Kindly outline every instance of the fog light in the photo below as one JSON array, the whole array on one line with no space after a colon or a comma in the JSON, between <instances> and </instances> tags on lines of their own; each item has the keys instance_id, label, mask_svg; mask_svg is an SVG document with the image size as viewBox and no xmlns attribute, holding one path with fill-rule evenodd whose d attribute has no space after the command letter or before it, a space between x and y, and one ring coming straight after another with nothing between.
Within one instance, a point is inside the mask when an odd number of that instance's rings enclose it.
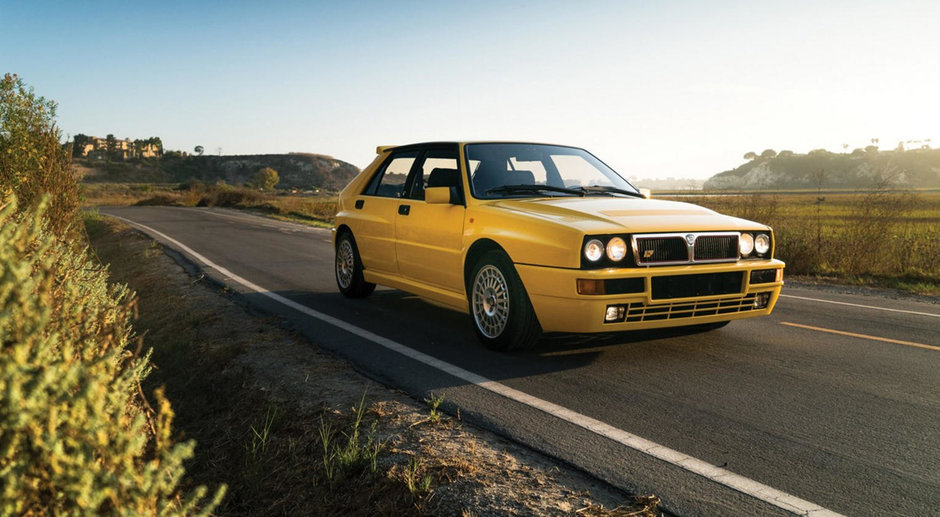
<instances>
[{"instance_id":1,"label":"fog light","mask_svg":"<svg viewBox=\"0 0 940 517\"><path fill-rule=\"evenodd\" d=\"M761 309L765 308L769 304L770 298L770 293L758 293L755 297L753 305L754 309Z\"/></svg>"},{"instance_id":2,"label":"fog light","mask_svg":"<svg viewBox=\"0 0 940 517\"><path fill-rule=\"evenodd\" d=\"M606 309L605 319L604 322L607 323L619 322L624 320L625 316L625 307L621 305L608 305Z\"/></svg>"}]
</instances>

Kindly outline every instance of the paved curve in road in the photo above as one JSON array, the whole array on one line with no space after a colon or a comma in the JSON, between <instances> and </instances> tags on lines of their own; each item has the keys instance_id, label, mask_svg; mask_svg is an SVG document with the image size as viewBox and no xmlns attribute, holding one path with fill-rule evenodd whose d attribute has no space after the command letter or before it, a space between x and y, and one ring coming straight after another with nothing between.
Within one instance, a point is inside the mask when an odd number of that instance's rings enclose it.
<instances>
[{"instance_id":1,"label":"paved curve in road","mask_svg":"<svg viewBox=\"0 0 940 517\"><path fill-rule=\"evenodd\" d=\"M336 292L330 232L225 210L138 207L101 210L145 226L151 234L197 263L205 259L225 270L204 267L207 274L241 292L247 303L282 315L315 343L346 358L374 378L422 398L428 391L444 394L451 412L458 407L463 418L504 434L583 469L624 490L661 495L668 510L681 515L790 515L785 504L768 505L778 492L821 509L849 515L940 515L940 305L874 296L849 295L787 286L772 316L737 322L713 332L645 331L601 336L549 336L537 352L500 355L478 344L467 316L400 291L381 288L366 300L346 300ZM680 459L671 463L626 446L619 441L480 386L377 344L375 339L398 343L511 391L577 415L591 424L654 442ZM370 340L309 315L334 317L380 337ZM717 481L690 471L685 455L700 463L720 468ZM754 481L750 488L737 491L721 481L722 476ZM305 310L308 315L277 302L278 298Z\"/></svg>"}]
</instances>

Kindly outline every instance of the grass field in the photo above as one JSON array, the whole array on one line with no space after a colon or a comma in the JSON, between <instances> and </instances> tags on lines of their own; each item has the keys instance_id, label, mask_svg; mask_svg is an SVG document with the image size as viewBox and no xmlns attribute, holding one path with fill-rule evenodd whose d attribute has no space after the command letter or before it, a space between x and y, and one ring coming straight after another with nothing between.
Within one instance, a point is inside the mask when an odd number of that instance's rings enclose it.
<instances>
[{"instance_id":1,"label":"grass field","mask_svg":"<svg viewBox=\"0 0 940 517\"><path fill-rule=\"evenodd\" d=\"M761 222L774 228L776 239L776 256L787 262L787 274L792 275L810 275L847 283L891 287L922 294L940 295L940 192L892 192L876 191L854 193L761 193L714 196L684 196L672 198L705 206L720 212Z\"/></svg>"},{"instance_id":2,"label":"grass field","mask_svg":"<svg viewBox=\"0 0 940 517\"><path fill-rule=\"evenodd\" d=\"M178 184L116 183L87 183L82 185L81 202L84 207L146 205L226 207L255 211L271 217L324 227L330 226L336 210L336 199L334 193L312 194L288 193L283 191L268 193L246 188L234 187L222 183L211 185L196 182L181 188Z\"/></svg>"},{"instance_id":3,"label":"grass field","mask_svg":"<svg viewBox=\"0 0 940 517\"><path fill-rule=\"evenodd\" d=\"M702 205L723 213L761 222L774 228L776 237L776 256L787 262L787 275L809 276L832 282L895 288L920 294L940 295L940 192L899 192L874 190L867 192L773 192L714 195L662 194L656 198L678 200ZM335 195L272 194L220 184L208 185L196 183L181 189L178 185L148 184L94 183L83 185L83 205L90 206L149 204L180 206L217 206L250 210L276 218L320 226L331 226L336 206Z\"/></svg>"}]
</instances>

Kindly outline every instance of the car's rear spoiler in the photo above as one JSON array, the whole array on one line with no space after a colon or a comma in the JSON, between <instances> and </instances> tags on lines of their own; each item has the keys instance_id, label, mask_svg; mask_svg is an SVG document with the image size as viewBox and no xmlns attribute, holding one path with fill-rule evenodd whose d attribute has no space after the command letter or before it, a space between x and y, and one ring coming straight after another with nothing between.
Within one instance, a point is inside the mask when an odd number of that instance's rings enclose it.
<instances>
[{"instance_id":1,"label":"car's rear spoiler","mask_svg":"<svg viewBox=\"0 0 940 517\"><path fill-rule=\"evenodd\" d=\"M388 145L384 146L377 146L376 149L376 154L381 154L385 152L399 146L393 145Z\"/></svg>"}]
</instances>

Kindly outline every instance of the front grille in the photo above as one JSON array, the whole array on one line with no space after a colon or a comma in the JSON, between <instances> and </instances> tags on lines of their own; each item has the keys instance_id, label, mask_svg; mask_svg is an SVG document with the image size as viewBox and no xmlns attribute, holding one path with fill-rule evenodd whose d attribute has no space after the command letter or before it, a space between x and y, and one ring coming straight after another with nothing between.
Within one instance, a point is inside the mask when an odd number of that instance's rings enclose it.
<instances>
[{"instance_id":1,"label":"front grille","mask_svg":"<svg viewBox=\"0 0 940 517\"><path fill-rule=\"evenodd\" d=\"M648 266L671 265L716 262L729 262L738 260L739 256L738 246L739 232L694 232L689 233L645 234L634 235L631 239L636 263L641 266Z\"/></svg>"},{"instance_id":2,"label":"front grille","mask_svg":"<svg viewBox=\"0 0 940 517\"><path fill-rule=\"evenodd\" d=\"M711 236L704 235L697 238L694 245L694 261L700 261L730 259L736 259L738 255L738 238L733 235Z\"/></svg>"},{"instance_id":3,"label":"front grille","mask_svg":"<svg viewBox=\"0 0 940 517\"><path fill-rule=\"evenodd\" d=\"M642 303L632 303L626 306L626 322L640 322L647 321L680 319L746 312L754 310L755 293L742 296L699 301L688 303L671 303L646 305Z\"/></svg>"},{"instance_id":4,"label":"front grille","mask_svg":"<svg viewBox=\"0 0 940 517\"><path fill-rule=\"evenodd\" d=\"M640 264L671 262L686 262L689 260L688 247L685 240L680 236L674 237L654 237L650 238L640 237L636 237L637 255L637 259Z\"/></svg>"},{"instance_id":5,"label":"front grille","mask_svg":"<svg viewBox=\"0 0 940 517\"><path fill-rule=\"evenodd\" d=\"M723 273L680 275L651 277L652 299L670 299L720 295L740 293L742 289L743 277L743 272L729 272Z\"/></svg>"}]
</instances>

